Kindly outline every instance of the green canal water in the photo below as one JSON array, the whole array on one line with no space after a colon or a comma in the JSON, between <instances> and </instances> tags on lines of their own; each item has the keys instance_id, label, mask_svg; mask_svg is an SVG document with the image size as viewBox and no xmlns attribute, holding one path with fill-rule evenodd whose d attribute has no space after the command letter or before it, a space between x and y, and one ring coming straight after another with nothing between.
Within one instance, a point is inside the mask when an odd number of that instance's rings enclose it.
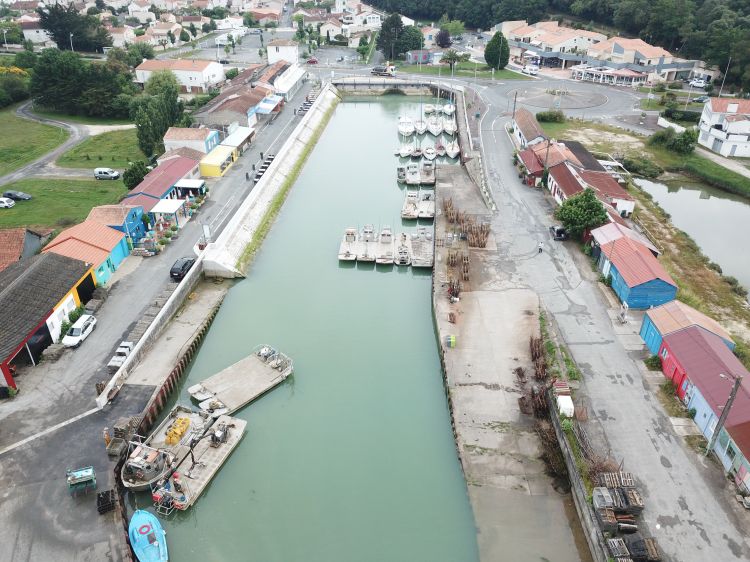
<instances>
[{"instance_id":1,"label":"green canal water","mask_svg":"<svg viewBox=\"0 0 750 562\"><path fill-rule=\"evenodd\" d=\"M245 438L193 509L164 523L172 560L314 562L423 561L470 562L478 559L474 522L452 436L431 314L430 275L406 269L340 266L337 260L338 245L346 226L391 224L398 231L404 194L395 181L398 115L416 116L420 103L413 98L387 97L342 102L303 170L247 277L231 289L184 383L181 402L190 402L184 389L247 355L259 343L277 346L295 359L295 374L287 382L236 414L249 422Z\"/></svg>"}]
</instances>

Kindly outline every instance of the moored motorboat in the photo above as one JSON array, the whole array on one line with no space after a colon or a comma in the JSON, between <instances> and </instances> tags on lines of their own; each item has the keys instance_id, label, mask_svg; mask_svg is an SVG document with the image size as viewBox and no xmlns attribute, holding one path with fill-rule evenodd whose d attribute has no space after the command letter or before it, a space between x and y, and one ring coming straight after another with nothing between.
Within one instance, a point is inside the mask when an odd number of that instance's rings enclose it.
<instances>
[{"instance_id":1,"label":"moored motorboat","mask_svg":"<svg viewBox=\"0 0 750 562\"><path fill-rule=\"evenodd\" d=\"M402 183L406 181L406 167L404 166L398 166L397 169L397 182Z\"/></svg>"},{"instance_id":2,"label":"moored motorboat","mask_svg":"<svg viewBox=\"0 0 750 562\"><path fill-rule=\"evenodd\" d=\"M423 119L419 119L414 122L414 126L416 133L421 135L425 133L427 129L427 123Z\"/></svg>"},{"instance_id":3,"label":"moored motorboat","mask_svg":"<svg viewBox=\"0 0 750 562\"><path fill-rule=\"evenodd\" d=\"M398 130L400 134L407 137L413 135L415 131L414 123L410 118L403 116L399 118L398 125Z\"/></svg>"},{"instance_id":4,"label":"moored motorboat","mask_svg":"<svg viewBox=\"0 0 750 562\"><path fill-rule=\"evenodd\" d=\"M418 163L409 163L406 168L406 181L407 185L419 185L421 177L420 171Z\"/></svg>"},{"instance_id":5,"label":"moored motorboat","mask_svg":"<svg viewBox=\"0 0 750 562\"><path fill-rule=\"evenodd\" d=\"M412 151L412 146L409 144L406 143L402 144L399 150L399 156L403 158L406 158L410 156Z\"/></svg>"},{"instance_id":6,"label":"moored motorboat","mask_svg":"<svg viewBox=\"0 0 750 562\"><path fill-rule=\"evenodd\" d=\"M418 212L418 218L425 219L430 219L435 217L435 193L429 190L424 190L420 192L420 198L417 204Z\"/></svg>"},{"instance_id":7,"label":"moored motorboat","mask_svg":"<svg viewBox=\"0 0 750 562\"><path fill-rule=\"evenodd\" d=\"M420 183L424 185L434 185L436 181L435 167L435 163L430 160L424 160L422 164L420 172Z\"/></svg>"},{"instance_id":8,"label":"moored motorboat","mask_svg":"<svg viewBox=\"0 0 750 562\"><path fill-rule=\"evenodd\" d=\"M409 220L417 219L419 214L418 204L419 202L419 191L407 191L401 213L401 218Z\"/></svg>"},{"instance_id":9,"label":"moored motorboat","mask_svg":"<svg viewBox=\"0 0 750 562\"><path fill-rule=\"evenodd\" d=\"M412 148L411 153L411 157L414 158L421 158L423 154L422 148L420 146L416 145Z\"/></svg>"},{"instance_id":10,"label":"moored motorboat","mask_svg":"<svg viewBox=\"0 0 750 562\"><path fill-rule=\"evenodd\" d=\"M457 127L455 119L452 117L443 117L443 131L447 134L451 136L455 135L457 131Z\"/></svg>"},{"instance_id":11,"label":"moored motorboat","mask_svg":"<svg viewBox=\"0 0 750 562\"><path fill-rule=\"evenodd\" d=\"M377 234L375 233L373 225L369 224L363 227L358 244L357 257L357 261L366 262L375 262L375 247L377 239Z\"/></svg>"},{"instance_id":12,"label":"moored motorboat","mask_svg":"<svg viewBox=\"0 0 750 562\"><path fill-rule=\"evenodd\" d=\"M442 157L446 155L446 149L444 145L440 142L438 142L435 146L435 148L437 155Z\"/></svg>"},{"instance_id":13,"label":"moored motorboat","mask_svg":"<svg viewBox=\"0 0 750 562\"><path fill-rule=\"evenodd\" d=\"M432 147L426 147L423 151L423 155L426 159L430 160L434 160L437 156L436 148Z\"/></svg>"},{"instance_id":14,"label":"moored motorboat","mask_svg":"<svg viewBox=\"0 0 750 562\"><path fill-rule=\"evenodd\" d=\"M454 140L446 145L445 150L446 148L446 155L451 158L457 158L460 154L460 148L458 142Z\"/></svg>"},{"instance_id":15,"label":"moored motorboat","mask_svg":"<svg viewBox=\"0 0 750 562\"><path fill-rule=\"evenodd\" d=\"M424 107L424 114L428 115L435 112L436 109L434 104L425 104Z\"/></svg>"},{"instance_id":16,"label":"moored motorboat","mask_svg":"<svg viewBox=\"0 0 750 562\"><path fill-rule=\"evenodd\" d=\"M389 226L384 226L381 230L376 248L376 263L383 265L392 265L394 262L394 246L392 230Z\"/></svg>"},{"instance_id":17,"label":"moored motorboat","mask_svg":"<svg viewBox=\"0 0 750 562\"><path fill-rule=\"evenodd\" d=\"M400 266L407 266L411 265L412 256L411 241L406 233L401 233L398 238L393 263Z\"/></svg>"},{"instance_id":18,"label":"moored motorboat","mask_svg":"<svg viewBox=\"0 0 750 562\"><path fill-rule=\"evenodd\" d=\"M357 230L351 227L346 229L344 236L339 248L338 259L341 261L355 261L357 254L356 241L357 243Z\"/></svg>"},{"instance_id":19,"label":"moored motorboat","mask_svg":"<svg viewBox=\"0 0 750 562\"><path fill-rule=\"evenodd\" d=\"M167 562L169 558L166 537L166 533L163 529L157 517L148 511L142 510L137 510L133 515L130 521L128 533L131 546L136 556L140 562Z\"/></svg>"}]
</instances>

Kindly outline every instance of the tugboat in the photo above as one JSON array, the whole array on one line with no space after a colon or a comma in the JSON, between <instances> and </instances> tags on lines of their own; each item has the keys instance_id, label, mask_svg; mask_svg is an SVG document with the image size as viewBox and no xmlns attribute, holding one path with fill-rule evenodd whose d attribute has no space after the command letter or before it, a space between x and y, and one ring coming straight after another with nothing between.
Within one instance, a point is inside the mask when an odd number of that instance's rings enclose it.
<instances>
[{"instance_id":1,"label":"tugboat","mask_svg":"<svg viewBox=\"0 0 750 562\"><path fill-rule=\"evenodd\" d=\"M147 511L141 510L137 510L132 517L129 524L129 537L132 548L140 562L167 562L169 558L166 538L166 534L156 516Z\"/></svg>"}]
</instances>

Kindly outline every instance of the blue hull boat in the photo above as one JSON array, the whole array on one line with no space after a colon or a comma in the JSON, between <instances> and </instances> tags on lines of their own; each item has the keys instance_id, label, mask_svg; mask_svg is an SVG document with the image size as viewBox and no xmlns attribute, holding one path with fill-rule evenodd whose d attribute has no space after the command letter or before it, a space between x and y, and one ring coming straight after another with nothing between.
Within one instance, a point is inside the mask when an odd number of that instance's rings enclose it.
<instances>
[{"instance_id":1,"label":"blue hull boat","mask_svg":"<svg viewBox=\"0 0 750 562\"><path fill-rule=\"evenodd\" d=\"M132 548L140 562L168 562L168 552L166 538L166 534L156 516L147 511L141 510L137 510L132 517L129 526L129 537Z\"/></svg>"}]
</instances>

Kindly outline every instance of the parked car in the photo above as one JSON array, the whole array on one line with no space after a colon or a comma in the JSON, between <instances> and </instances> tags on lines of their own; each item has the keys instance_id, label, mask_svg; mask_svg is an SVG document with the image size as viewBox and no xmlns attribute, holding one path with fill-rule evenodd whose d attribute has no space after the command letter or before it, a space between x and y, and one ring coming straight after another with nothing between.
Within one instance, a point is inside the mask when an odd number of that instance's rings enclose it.
<instances>
[{"instance_id":1,"label":"parked car","mask_svg":"<svg viewBox=\"0 0 750 562\"><path fill-rule=\"evenodd\" d=\"M110 168L95 168L94 173L94 177L98 180L102 179L109 180L115 180L120 177L120 173Z\"/></svg>"},{"instance_id":2,"label":"parked car","mask_svg":"<svg viewBox=\"0 0 750 562\"><path fill-rule=\"evenodd\" d=\"M3 193L3 197L11 199L17 201L25 201L33 199L31 195L24 192L10 190Z\"/></svg>"},{"instance_id":3,"label":"parked car","mask_svg":"<svg viewBox=\"0 0 750 562\"><path fill-rule=\"evenodd\" d=\"M177 281L181 281L185 276L194 264L196 260L192 257L182 257L175 262L170 270L170 276L173 280Z\"/></svg>"},{"instance_id":4,"label":"parked car","mask_svg":"<svg viewBox=\"0 0 750 562\"><path fill-rule=\"evenodd\" d=\"M122 341L118 347L115 353L107 365L108 369L115 371L121 367L125 360L130 354L134 346L133 342L127 341Z\"/></svg>"},{"instance_id":5,"label":"parked car","mask_svg":"<svg viewBox=\"0 0 750 562\"><path fill-rule=\"evenodd\" d=\"M225 59L220 59L218 62L223 65L225 65L229 64L229 60Z\"/></svg>"},{"instance_id":6,"label":"parked car","mask_svg":"<svg viewBox=\"0 0 750 562\"><path fill-rule=\"evenodd\" d=\"M65 347L71 347L75 348L79 347L84 340L92 333L96 325L96 318L92 315L82 315L71 327L63 338L62 343Z\"/></svg>"},{"instance_id":7,"label":"parked car","mask_svg":"<svg viewBox=\"0 0 750 562\"><path fill-rule=\"evenodd\" d=\"M525 65L522 70L523 73L531 75L537 75L539 70L539 67L535 65Z\"/></svg>"},{"instance_id":8,"label":"parked car","mask_svg":"<svg viewBox=\"0 0 750 562\"><path fill-rule=\"evenodd\" d=\"M250 28L248 32L250 34L262 34L262 30L259 28Z\"/></svg>"},{"instance_id":9,"label":"parked car","mask_svg":"<svg viewBox=\"0 0 750 562\"><path fill-rule=\"evenodd\" d=\"M568 239L568 235L566 229L561 226L554 225L549 227L550 234L554 240L559 241L563 241Z\"/></svg>"},{"instance_id":10,"label":"parked car","mask_svg":"<svg viewBox=\"0 0 750 562\"><path fill-rule=\"evenodd\" d=\"M703 95L693 99L694 102L703 103L709 101L710 97L705 95Z\"/></svg>"},{"instance_id":11,"label":"parked car","mask_svg":"<svg viewBox=\"0 0 750 562\"><path fill-rule=\"evenodd\" d=\"M315 57L309 57L311 58L307 59L307 64L318 64L319 60Z\"/></svg>"},{"instance_id":12,"label":"parked car","mask_svg":"<svg viewBox=\"0 0 750 562\"><path fill-rule=\"evenodd\" d=\"M11 208L15 205L15 201L9 198L4 197L0 197L0 208Z\"/></svg>"},{"instance_id":13,"label":"parked car","mask_svg":"<svg viewBox=\"0 0 750 562\"><path fill-rule=\"evenodd\" d=\"M689 82L689 86L696 88L702 88L706 87L707 84L705 80L701 79L694 79Z\"/></svg>"}]
</instances>

